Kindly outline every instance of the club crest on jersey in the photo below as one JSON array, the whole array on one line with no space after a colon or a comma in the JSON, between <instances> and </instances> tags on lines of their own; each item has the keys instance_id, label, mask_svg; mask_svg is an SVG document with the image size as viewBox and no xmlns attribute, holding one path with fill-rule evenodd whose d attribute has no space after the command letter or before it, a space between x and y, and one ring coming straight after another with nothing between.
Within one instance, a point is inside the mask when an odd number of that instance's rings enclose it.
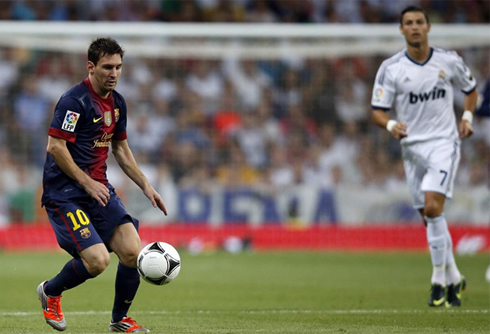
<instances>
[{"instance_id":1,"label":"club crest on jersey","mask_svg":"<svg viewBox=\"0 0 490 334\"><path fill-rule=\"evenodd\" d=\"M73 132L74 132L77 123L80 117L80 114L69 110L67 110L63 123L61 128L66 131Z\"/></svg>"},{"instance_id":2,"label":"club crest on jersey","mask_svg":"<svg viewBox=\"0 0 490 334\"><path fill-rule=\"evenodd\" d=\"M441 69L439 72L438 78L439 82L444 82L446 77L445 71Z\"/></svg>"},{"instance_id":3,"label":"club crest on jersey","mask_svg":"<svg viewBox=\"0 0 490 334\"><path fill-rule=\"evenodd\" d=\"M112 118L111 111L105 111L104 114L104 122L108 127L111 126L112 122Z\"/></svg>"},{"instance_id":4,"label":"club crest on jersey","mask_svg":"<svg viewBox=\"0 0 490 334\"><path fill-rule=\"evenodd\" d=\"M85 239L87 239L91 236L91 232L90 232L89 228L85 228L81 230L80 231L81 237Z\"/></svg>"},{"instance_id":5,"label":"club crest on jersey","mask_svg":"<svg viewBox=\"0 0 490 334\"><path fill-rule=\"evenodd\" d=\"M119 108L115 108L117 109L114 109L115 119L116 124L119 119L120 113L119 111Z\"/></svg>"}]
</instances>

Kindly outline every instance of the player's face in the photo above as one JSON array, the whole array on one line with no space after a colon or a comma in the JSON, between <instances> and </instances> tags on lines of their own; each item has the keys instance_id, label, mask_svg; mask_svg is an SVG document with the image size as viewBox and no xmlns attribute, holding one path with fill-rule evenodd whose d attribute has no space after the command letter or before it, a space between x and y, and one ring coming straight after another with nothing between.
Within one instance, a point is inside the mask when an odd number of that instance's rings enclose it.
<instances>
[{"instance_id":1,"label":"player's face","mask_svg":"<svg viewBox=\"0 0 490 334\"><path fill-rule=\"evenodd\" d=\"M404 14L402 20L402 24L400 27L400 31L404 36L406 40L407 44L413 47L419 47L422 45L427 43L428 39L428 34L430 30L430 24L428 24L423 13L421 12L408 12Z\"/></svg>"},{"instance_id":2,"label":"player's face","mask_svg":"<svg viewBox=\"0 0 490 334\"><path fill-rule=\"evenodd\" d=\"M89 61L88 68L89 73L90 73L95 81L96 86L105 94L110 92L115 89L118 80L121 74L122 68L122 60L119 54L113 55L106 55L100 58L96 65Z\"/></svg>"}]
</instances>

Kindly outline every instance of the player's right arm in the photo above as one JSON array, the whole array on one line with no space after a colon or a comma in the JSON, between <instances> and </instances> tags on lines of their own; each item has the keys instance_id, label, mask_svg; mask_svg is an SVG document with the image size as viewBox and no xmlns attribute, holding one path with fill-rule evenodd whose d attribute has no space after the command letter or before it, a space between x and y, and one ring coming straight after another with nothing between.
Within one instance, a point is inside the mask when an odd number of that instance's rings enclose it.
<instances>
[{"instance_id":1,"label":"player's right arm","mask_svg":"<svg viewBox=\"0 0 490 334\"><path fill-rule=\"evenodd\" d=\"M377 109L372 109L372 118L375 124L381 127L387 129L391 133L393 137L397 139L401 139L407 136L407 127L406 123L392 120L385 110Z\"/></svg>"},{"instance_id":2,"label":"player's right arm","mask_svg":"<svg viewBox=\"0 0 490 334\"><path fill-rule=\"evenodd\" d=\"M67 175L79 183L87 192L91 196L99 202L104 207L107 203L110 196L108 188L103 184L94 180L90 177L81 169L78 166L74 161L66 145L66 140L48 135L48 140L47 151L52 157L60 169Z\"/></svg>"},{"instance_id":3,"label":"player's right arm","mask_svg":"<svg viewBox=\"0 0 490 334\"><path fill-rule=\"evenodd\" d=\"M388 130L394 138L399 139L407 137L407 127L406 123L393 120L387 112L390 110L394 100L396 91L392 73L388 70L388 63L386 60L380 67L376 76L375 83L373 88L372 103L372 118L375 124Z\"/></svg>"}]
</instances>

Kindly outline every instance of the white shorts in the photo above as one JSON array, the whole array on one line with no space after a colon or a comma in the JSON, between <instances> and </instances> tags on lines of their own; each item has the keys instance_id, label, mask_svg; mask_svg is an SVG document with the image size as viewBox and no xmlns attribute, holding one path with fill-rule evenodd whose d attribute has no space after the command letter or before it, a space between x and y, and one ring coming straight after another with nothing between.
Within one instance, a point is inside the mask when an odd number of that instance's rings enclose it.
<instances>
[{"instance_id":1,"label":"white shorts","mask_svg":"<svg viewBox=\"0 0 490 334\"><path fill-rule=\"evenodd\" d=\"M452 198L454 182L460 158L460 145L459 141L444 139L438 139L423 142L411 143L406 145L402 145L402 155L408 186L414 200L414 208L421 209L424 207L424 193L428 191L444 194L448 198Z\"/></svg>"}]
</instances>

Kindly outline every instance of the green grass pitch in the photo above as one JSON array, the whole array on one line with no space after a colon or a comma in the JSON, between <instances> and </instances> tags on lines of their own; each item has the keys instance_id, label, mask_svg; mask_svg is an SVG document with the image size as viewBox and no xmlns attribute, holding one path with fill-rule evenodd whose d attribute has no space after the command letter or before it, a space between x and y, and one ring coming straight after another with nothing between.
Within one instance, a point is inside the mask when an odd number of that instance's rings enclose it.
<instances>
[{"instance_id":1,"label":"green grass pitch","mask_svg":"<svg viewBox=\"0 0 490 334\"><path fill-rule=\"evenodd\" d=\"M354 253L320 252L254 252L235 255L220 252L195 256L182 252L183 267L178 278L168 286L153 286L143 281L129 314L153 333L320 333L424 333L490 333L490 286L484 279L484 273L490 262L488 254L457 258L459 267L468 279L468 287L463 296L463 307L455 309L431 308L427 306L431 268L429 255L424 253ZM44 322L35 291L41 281L54 275L69 258L65 253L1 253L0 260L2 267L0 274L0 333L57 333ZM64 293L62 301L68 326L65 333L107 333L113 296L114 276L117 262L114 256L109 268L100 276Z\"/></svg>"}]
</instances>

